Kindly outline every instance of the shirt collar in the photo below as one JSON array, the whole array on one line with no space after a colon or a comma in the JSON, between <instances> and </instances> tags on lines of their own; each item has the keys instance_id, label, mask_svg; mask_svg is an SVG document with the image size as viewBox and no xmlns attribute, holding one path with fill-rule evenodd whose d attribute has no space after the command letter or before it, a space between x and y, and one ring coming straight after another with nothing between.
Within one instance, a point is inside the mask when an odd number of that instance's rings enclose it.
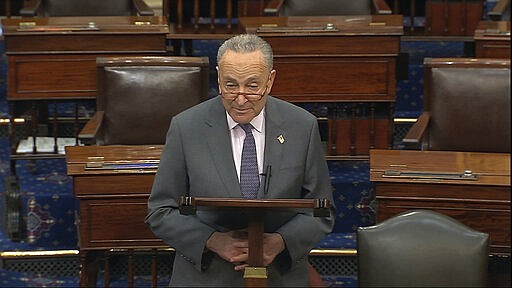
<instances>
[{"instance_id":1,"label":"shirt collar","mask_svg":"<svg viewBox=\"0 0 512 288\"><path fill-rule=\"evenodd\" d=\"M265 112L265 106L260 113L250 121L250 123L258 132L262 133L263 129L263 124ZM228 126L230 130L235 128L239 123L234 121L227 111L226 111Z\"/></svg>"}]
</instances>

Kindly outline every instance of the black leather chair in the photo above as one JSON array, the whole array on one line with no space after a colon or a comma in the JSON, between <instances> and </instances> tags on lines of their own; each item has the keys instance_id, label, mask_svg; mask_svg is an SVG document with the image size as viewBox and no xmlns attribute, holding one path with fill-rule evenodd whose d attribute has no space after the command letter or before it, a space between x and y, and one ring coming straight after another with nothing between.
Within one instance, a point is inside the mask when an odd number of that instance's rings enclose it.
<instances>
[{"instance_id":1,"label":"black leather chair","mask_svg":"<svg viewBox=\"0 0 512 288\"><path fill-rule=\"evenodd\" d=\"M327 0L271 0L264 9L265 15L282 16L323 16L346 15L357 15L380 14L390 14L393 12L384 0Z\"/></svg>"},{"instance_id":2,"label":"black leather chair","mask_svg":"<svg viewBox=\"0 0 512 288\"><path fill-rule=\"evenodd\" d=\"M357 237L358 282L360 287L456 287L487 286L487 280L489 252L489 234L475 231L447 215L428 210L412 210L397 215L373 226L357 228Z\"/></svg>"},{"instance_id":3,"label":"black leather chair","mask_svg":"<svg viewBox=\"0 0 512 288\"><path fill-rule=\"evenodd\" d=\"M500 153L511 153L511 122L510 59L441 58L424 58L424 111L410 129L402 141L410 149Z\"/></svg>"},{"instance_id":4,"label":"black leather chair","mask_svg":"<svg viewBox=\"0 0 512 288\"><path fill-rule=\"evenodd\" d=\"M31 1L25 1L20 13L21 17L33 17L37 16L44 17L73 16L128 16L133 15L148 16L152 16L156 13L142 0L72 0L33 0Z\"/></svg>"},{"instance_id":5,"label":"black leather chair","mask_svg":"<svg viewBox=\"0 0 512 288\"><path fill-rule=\"evenodd\" d=\"M80 132L78 137L83 144L110 145L149 145L164 144L167 131L172 117L182 111L208 98L209 62L208 57L139 57L97 57L97 67L98 91L96 99L97 106L95 114Z\"/></svg>"}]
</instances>

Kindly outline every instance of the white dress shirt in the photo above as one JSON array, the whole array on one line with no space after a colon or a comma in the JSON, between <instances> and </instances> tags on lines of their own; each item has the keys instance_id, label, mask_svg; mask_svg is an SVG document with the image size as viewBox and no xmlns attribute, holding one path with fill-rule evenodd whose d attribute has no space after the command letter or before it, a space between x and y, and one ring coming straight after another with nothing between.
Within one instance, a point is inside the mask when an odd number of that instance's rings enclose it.
<instances>
[{"instance_id":1,"label":"white dress shirt","mask_svg":"<svg viewBox=\"0 0 512 288\"><path fill-rule=\"evenodd\" d=\"M243 148L243 144L245 137L245 133L243 129L232 118L226 111L228 126L230 131L234 163L237 170L238 179L240 180L240 176L241 156ZM259 115L258 115L249 123L253 126L252 133L255 141L257 154L258 168L260 174L263 173L264 150L265 146L265 120L264 113L265 109L262 109ZM261 174L260 179L261 181Z\"/></svg>"}]
</instances>

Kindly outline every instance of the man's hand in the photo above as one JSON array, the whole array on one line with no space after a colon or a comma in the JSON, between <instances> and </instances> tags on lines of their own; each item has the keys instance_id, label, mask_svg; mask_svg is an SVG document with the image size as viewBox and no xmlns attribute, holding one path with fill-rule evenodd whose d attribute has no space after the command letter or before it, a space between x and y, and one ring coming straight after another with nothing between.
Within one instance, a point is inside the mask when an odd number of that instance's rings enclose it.
<instances>
[{"instance_id":1,"label":"man's hand","mask_svg":"<svg viewBox=\"0 0 512 288\"><path fill-rule=\"evenodd\" d=\"M234 269L238 271L247 267L249 245L248 243L247 230L236 230L238 231L222 232L215 232L211 235L206 244L206 248L212 251L225 260L235 265ZM263 262L264 266L269 266L274 261L275 257L281 253L285 248L284 240L279 233L264 233L263 238Z\"/></svg>"},{"instance_id":2,"label":"man's hand","mask_svg":"<svg viewBox=\"0 0 512 288\"><path fill-rule=\"evenodd\" d=\"M247 232L243 230L238 231L222 232L214 232L207 241L206 248L212 251L218 255L225 260L235 265L235 270L242 270L248 265L244 263L246 263L248 259L248 241Z\"/></svg>"},{"instance_id":3,"label":"man's hand","mask_svg":"<svg viewBox=\"0 0 512 288\"><path fill-rule=\"evenodd\" d=\"M281 253L285 249L285 245L284 241L282 237L279 233L264 233L263 238L263 258L264 266L268 266L274 261L275 257Z\"/></svg>"}]
</instances>

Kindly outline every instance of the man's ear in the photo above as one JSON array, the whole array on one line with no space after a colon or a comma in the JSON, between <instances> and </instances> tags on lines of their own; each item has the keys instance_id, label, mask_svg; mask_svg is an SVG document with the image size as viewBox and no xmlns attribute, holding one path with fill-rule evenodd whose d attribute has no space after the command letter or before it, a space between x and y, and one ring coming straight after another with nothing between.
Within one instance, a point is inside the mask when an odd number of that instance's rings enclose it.
<instances>
[{"instance_id":1,"label":"man's ear","mask_svg":"<svg viewBox=\"0 0 512 288\"><path fill-rule=\"evenodd\" d=\"M221 94L220 79L219 71L219 67L217 66L216 65L217 77L218 87L219 95Z\"/></svg>"},{"instance_id":2,"label":"man's ear","mask_svg":"<svg viewBox=\"0 0 512 288\"><path fill-rule=\"evenodd\" d=\"M270 71L268 87L268 92L266 93L270 93L272 87L275 79L276 74L276 70L274 69L273 69Z\"/></svg>"}]
</instances>

